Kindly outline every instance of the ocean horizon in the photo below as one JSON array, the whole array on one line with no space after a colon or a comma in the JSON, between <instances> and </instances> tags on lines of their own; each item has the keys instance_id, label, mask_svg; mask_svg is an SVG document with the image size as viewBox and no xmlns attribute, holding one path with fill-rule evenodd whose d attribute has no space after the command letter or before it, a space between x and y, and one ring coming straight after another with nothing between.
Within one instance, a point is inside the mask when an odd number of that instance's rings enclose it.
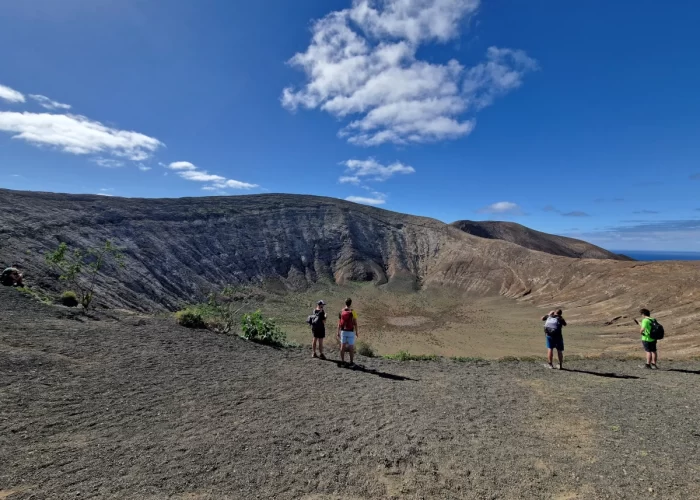
<instances>
[{"instance_id":1,"label":"ocean horizon","mask_svg":"<svg viewBox=\"0 0 700 500\"><path fill-rule=\"evenodd\" d=\"M700 260L700 252L675 251L629 250L609 250L615 253L625 255L633 259L640 261L691 261Z\"/></svg>"}]
</instances>

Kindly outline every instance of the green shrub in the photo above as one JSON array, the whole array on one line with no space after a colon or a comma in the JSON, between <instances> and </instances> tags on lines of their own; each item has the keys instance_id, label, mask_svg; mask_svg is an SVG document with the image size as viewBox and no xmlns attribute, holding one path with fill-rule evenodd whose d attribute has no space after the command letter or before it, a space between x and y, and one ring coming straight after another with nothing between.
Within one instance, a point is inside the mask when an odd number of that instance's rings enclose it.
<instances>
[{"instance_id":1,"label":"green shrub","mask_svg":"<svg viewBox=\"0 0 700 500\"><path fill-rule=\"evenodd\" d=\"M201 313L193 308L189 308L180 311L176 313L176 317L177 323L184 327L191 328L199 329L206 328L206 323Z\"/></svg>"},{"instance_id":2,"label":"green shrub","mask_svg":"<svg viewBox=\"0 0 700 500\"><path fill-rule=\"evenodd\" d=\"M452 357L451 360L455 362L466 363L473 362L484 361L483 358L475 357Z\"/></svg>"},{"instance_id":3,"label":"green shrub","mask_svg":"<svg viewBox=\"0 0 700 500\"><path fill-rule=\"evenodd\" d=\"M436 355L415 355L410 353L406 351L400 351L396 354L384 356L387 359L401 361L434 361L440 358Z\"/></svg>"},{"instance_id":4,"label":"green shrub","mask_svg":"<svg viewBox=\"0 0 700 500\"><path fill-rule=\"evenodd\" d=\"M60 299L60 303L65 306L70 307L77 307L80 303L76 293L72 291L66 291L61 295Z\"/></svg>"},{"instance_id":5,"label":"green shrub","mask_svg":"<svg viewBox=\"0 0 700 500\"><path fill-rule=\"evenodd\" d=\"M240 336L245 339L261 344L277 346L287 346L286 334L280 330L273 319L264 319L260 310L255 312L243 315L241 323L242 332Z\"/></svg>"},{"instance_id":6,"label":"green shrub","mask_svg":"<svg viewBox=\"0 0 700 500\"><path fill-rule=\"evenodd\" d=\"M372 347L367 343L359 340L356 344L356 349L357 353L363 356L372 358L375 357L375 353Z\"/></svg>"}]
</instances>

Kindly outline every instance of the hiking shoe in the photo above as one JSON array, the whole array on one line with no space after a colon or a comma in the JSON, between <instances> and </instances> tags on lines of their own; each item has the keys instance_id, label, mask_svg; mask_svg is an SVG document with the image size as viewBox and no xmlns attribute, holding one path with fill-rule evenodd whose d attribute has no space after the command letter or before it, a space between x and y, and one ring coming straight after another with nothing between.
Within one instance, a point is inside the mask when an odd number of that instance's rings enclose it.
<instances>
[{"instance_id":1,"label":"hiking shoe","mask_svg":"<svg viewBox=\"0 0 700 500\"><path fill-rule=\"evenodd\" d=\"M643 364L645 365L641 365L640 368L645 369L647 369L652 370L651 365L647 364Z\"/></svg>"},{"instance_id":2,"label":"hiking shoe","mask_svg":"<svg viewBox=\"0 0 700 500\"><path fill-rule=\"evenodd\" d=\"M312 354L312 358L316 358L318 357L316 353L315 352Z\"/></svg>"},{"instance_id":3,"label":"hiking shoe","mask_svg":"<svg viewBox=\"0 0 700 500\"><path fill-rule=\"evenodd\" d=\"M563 365L561 364L559 364L557 368L559 370L563 370Z\"/></svg>"},{"instance_id":4,"label":"hiking shoe","mask_svg":"<svg viewBox=\"0 0 700 500\"><path fill-rule=\"evenodd\" d=\"M552 369L554 368L552 364L546 363L545 362L544 367L548 369Z\"/></svg>"},{"instance_id":5,"label":"hiking shoe","mask_svg":"<svg viewBox=\"0 0 700 500\"><path fill-rule=\"evenodd\" d=\"M651 368L654 370L658 370L658 366L655 364L651 364Z\"/></svg>"},{"instance_id":6,"label":"hiking shoe","mask_svg":"<svg viewBox=\"0 0 700 500\"><path fill-rule=\"evenodd\" d=\"M319 357L319 359L324 360L326 360L327 359L324 354L320 354Z\"/></svg>"}]
</instances>

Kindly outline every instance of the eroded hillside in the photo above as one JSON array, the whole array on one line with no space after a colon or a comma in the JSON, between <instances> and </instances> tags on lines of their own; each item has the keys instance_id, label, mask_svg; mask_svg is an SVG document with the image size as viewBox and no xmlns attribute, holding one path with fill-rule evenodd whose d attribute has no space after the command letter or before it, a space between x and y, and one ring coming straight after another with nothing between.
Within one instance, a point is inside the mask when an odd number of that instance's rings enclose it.
<instances>
[{"instance_id":1,"label":"eroded hillside","mask_svg":"<svg viewBox=\"0 0 700 500\"><path fill-rule=\"evenodd\" d=\"M125 251L126 270L106 269L100 280L100 295L105 306L141 309L169 309L204 298L208 292L229 284L260 284L293 290L318 282L371 281L390 290L402 291L437 287L481 295L500 295L527 301L543 307L558 305L572 310L568 316L577 322L630 326L627 316L641 305L649 306L678 332L688 332L699 317L700 263L643 263L596 259L573 259L535 251L507 241L477 237L433 219L405 215L328 198L285 195L168 199L128 199L94 196L0 191L0 261L22 263L35 286L50 288L57 285L43 261L43 254L64 241L73 246L89 246L109 238ZM687 348L692 349L695 341L689 337Z\"/></svg>"}]
</instances>

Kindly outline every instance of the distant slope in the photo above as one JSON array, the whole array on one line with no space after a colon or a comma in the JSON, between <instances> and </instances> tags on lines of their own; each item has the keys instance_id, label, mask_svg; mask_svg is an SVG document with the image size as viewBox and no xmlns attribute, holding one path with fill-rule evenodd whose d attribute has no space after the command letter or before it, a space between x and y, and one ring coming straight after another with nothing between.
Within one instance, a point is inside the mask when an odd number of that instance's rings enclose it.
<instances>
[{"instance_id":1,"label":"distant slope","mask_svg":"<svg viewBox=\"0 0 700 500\"><path fill-rule=\"evenodd\" d=\"M642 306L650 307L678 341L697 342L694 337L675 337L680 332L692 332L700 313L700 262L639 263L608 259L569 258L533 250L505 239L481 238L436 220L397 213L330 198L293 195L264 195L163 199L140 199L0 190L0 265L18 263L26 272L27 282L38 289L58 291L63 287L47 267L43 255L65 241L74 249L100 245L108 238L123 250L126 262L124 271L108 265L98 278L98 305L143 310L174 310L184 304L204 300L208 293L227 285L265 285L281 291L298 290L319 283L371 282L389 291L444 289L482 296L497 295L524 300L549 310L554 306L574 309L566 315L573 324L610 321L626 315L628 324L621 331L634 332L630 317ZM578 256L587 255L585 243L568 247Z\"/></svg>"},{"instance_id":2,"label":"distant slope","mask_svg":"<svg viewBox=\"0 0 700 500\"><path fill-rule=\"evenodd\" d=\"M467 233L481 238L501 240L507 241L529 249L565 257L580 258L623 260L634 260L625 256L616 254L581 240L549 234L531 229L516 223L495 221L486 221L482 222L463 220L452 223L453 226Z\"/></svg>"}]
</instances>

